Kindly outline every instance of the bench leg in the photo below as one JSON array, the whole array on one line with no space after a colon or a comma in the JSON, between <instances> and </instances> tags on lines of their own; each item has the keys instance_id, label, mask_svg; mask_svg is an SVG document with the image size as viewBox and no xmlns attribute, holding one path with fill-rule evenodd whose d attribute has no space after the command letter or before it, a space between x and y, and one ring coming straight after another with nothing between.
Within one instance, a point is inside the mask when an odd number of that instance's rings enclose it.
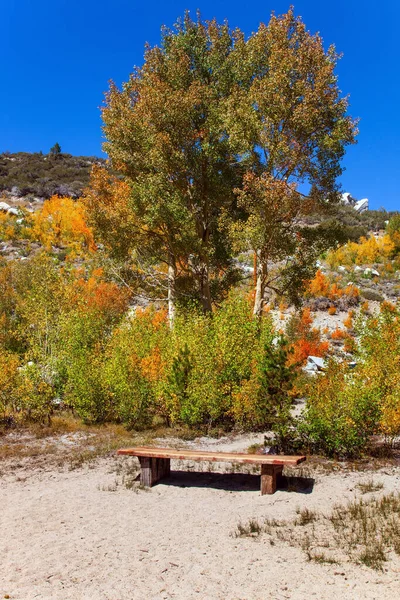
<instances>
[{"instance_id":1,"label":"bench leg","mask_svg":"<svg viewBox=\"0 0 400 600\"><path fill-rule=\"evenodd\" d=\"M156 483L161 479L169 475L170 473L170 458L160 458L138 457L140 462L141 467L140 482L142 486L150 487Z\"/></svg>"},{"instance_id":2,"label":"bench leg","mask_svg":"<svg viewBox=\"0 0 400 600\"><path fill-rule=\"evenodd\" d=\"M282 465L261 465L261 495L270 494L274 494L277 488L277 480L282 473L283 467Z\"/></svg>"}]
</instances>

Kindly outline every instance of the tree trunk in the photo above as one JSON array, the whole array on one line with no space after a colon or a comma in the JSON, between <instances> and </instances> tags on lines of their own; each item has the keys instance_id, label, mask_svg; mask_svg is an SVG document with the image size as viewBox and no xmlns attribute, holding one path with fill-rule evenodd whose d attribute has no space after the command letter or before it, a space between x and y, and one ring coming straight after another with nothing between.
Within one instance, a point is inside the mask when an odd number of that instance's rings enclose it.
<instances>
[{"instance_id":1,"label":"tree trunk","mask_svg":"<svg viewBox=\"0 0 400 600\"><path fill-rule=\"evenodd\" d=\"M176 266L175 259L171 255L168 268L168 311L169 325L170 329L173 329L175 319L176 309Z\"/></svg>"},{"instance_id":2,"label":"tree trunk","mask_svg":"<svg viewBox=\"0 0 400 600\"><path fill-rule=\"evenodd\" d=\"M265 294L266 271L266 266L263 262L260 251L257 251L256 268L256 277L255 296L253 314L259 318L262 316L265 300L264 298Z\"/></svg>"},{"instance_id":3,"label":"tree trunk","mask_svg":"<svg viewBox=\"0 0 400 600\"><path fill-rule=\"evenodd\" d=\"M211 295L209 281L209 272L207 263L203 263L201 270L200 289L200 297L203 309L205 313L213 311L212 310Z\"/></svg>"}]
</instances>

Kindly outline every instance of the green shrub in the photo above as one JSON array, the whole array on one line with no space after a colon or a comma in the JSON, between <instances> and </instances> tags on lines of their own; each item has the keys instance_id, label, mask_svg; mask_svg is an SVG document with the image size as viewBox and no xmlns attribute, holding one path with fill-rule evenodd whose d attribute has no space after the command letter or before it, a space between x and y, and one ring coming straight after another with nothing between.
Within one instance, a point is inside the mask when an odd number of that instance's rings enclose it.
<instances>
[{"instance_id":1,"label":"green shrub","mask_svg":"<svg viewBox=\"0 0 400 600\"><path fill-rule=\"evenodd\" d=\"M54 389L43 377L42 370L38 365L29 363L21 368L17 380L16 397L16 407L19 414L19 418L24 421L41 422L50 422L51 415L53 411L53 402L55 395Z\"/></svg>"},{"instance_id":2,"label":"green shrub","mask_svg":"<svg viewBox=\"0 0 400 600\"><path fill-rule=\"evenodd\" d=\"M290 429L292 420L290 414L292 402L291 392L295 376L295 366L288 366L289 351L286 341L282 336L272 341L264 339L253 355L252 371L250 377L243 382L236 393L232 410L235 422L245 429L261 429L270 428L277 434L277 442L282 448L287 446L291 437Z\"/></svg>"},{"instance_id":3,"label":"green shrub","mask_svg":"<svg viewBox=\"0 0 400 600\"><path fill-rule=\"evenodd\" d=\"M130 328L124 326L115 332L106 350L102 380L112 404L115 417L129 428L141 429L151 424L155 409L154 402L154 390L151 382L144 377L141 367L141 361L133 349L135 342Z\"/></svg>"},{"instance_id":4,"label":"green shrub","mask_svg":"<svg viewBox=\"0 0 400 600\"><path fill-rule=\"evenodd\" d=\"M0 348L0 424L6 424L8 420L16 411L16 403L18 396L16 392L17 390L17 384L19 360L18 356Z\"/></svg>"},{"instance_id":5,"label":"green shrub","mask_svg":"<svg viewBox=\"0 0 400 600\"><path fill-rule=\"evenodd\" d=\"M67 375L67 380L64 387L63 400L84 422L89 424L96 423L102 423L109 420L113 420L115 415L109 394L105 388L102 377L104 366L102 358L91 350L83 350L79 353L69 357L70 361L66 369Z\"/></svg>"},{"instance_id":6,"label":"green shrub","mask_svg":"<svg viewBox=\"0 0 400 600\"><path fill-rule=\"evenodd\" d=\"M384 299L382 295L375 291L370 289L361 289L360 291L361 295L365 300L372 301L383 302Z\"/></svg>"},{"instance_id":7,"label":"green shrub","mask_svg":"<svg viewBox=\"0 0 400 600\"><path fill-rule=\"evenodd\" d=\"M331 360L324 375L312 379L306 387L307 398L306 409L299 426L299 432L310 451L343 458L359 456L368 444L371 435L377 431L380 415L379 405L373 392L368 386L360 386L360 375L358 371L349 369L346 364Z\"/></svg>"}]
</instances>

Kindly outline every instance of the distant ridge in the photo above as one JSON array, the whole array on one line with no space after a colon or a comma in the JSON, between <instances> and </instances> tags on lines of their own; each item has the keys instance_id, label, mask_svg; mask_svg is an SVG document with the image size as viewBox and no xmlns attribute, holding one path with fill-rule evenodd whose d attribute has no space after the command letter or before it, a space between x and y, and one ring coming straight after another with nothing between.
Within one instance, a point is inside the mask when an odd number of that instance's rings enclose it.
<instances>
[{"instance_id":1,"label":"distant ridge","mask_svg":"<svg viewBox=\"0 0 400 600\"><path fill-rule=\"evenodd\" d=\"M83 189L88 185L91 168L95 164L105 164L105 159L92 156L74 156L65 153L53 154L31 153L23 152L13 153L5 152L0 154L0 195L11 195L15 197L24 197L29 196L46 199L55 194L77 198L81 196Z\"/></svg>"}]
</instances>

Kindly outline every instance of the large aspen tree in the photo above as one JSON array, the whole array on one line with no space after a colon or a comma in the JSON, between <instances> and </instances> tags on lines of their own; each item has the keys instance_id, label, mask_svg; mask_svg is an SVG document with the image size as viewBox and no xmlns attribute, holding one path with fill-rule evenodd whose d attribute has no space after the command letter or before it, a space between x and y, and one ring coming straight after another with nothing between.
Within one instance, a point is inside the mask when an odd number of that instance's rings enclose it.
<instances>
[{"instance_id":1,"label":"large aspen tree","mask_svg":"<svg viewBox=\"0 0 400 600\"><path fill-rule=\"evenodd\" d=\"M334 71L338 57L333 47L325 51L320 37L309 33L291 9L281 17L272 16L268 25L261 24L257 32L246 39L243 33L216 22L193 21L188 15L171 30L163 30L160 47L146 48L143 66L136 68L121 90L111 83L103 111L105 145L113 170L122 177L129 190L127 205L133 216L132 240L139 240L148 255L168 266L168 293L170 320L172 325L181 280L188 282L206 312L212 309L213 291L223 281L227 286L232 262L232 243L253 250L258 258L254 313L261 316L267 287L294 295L314 266L316 253L332 242L325 232L304 227L302 219L310 212L324 210L338 199L337 177L341 174L340 162L346 145L354 142L357 126L347 114L347 100L341 97ZM95 201L101 205L102 199L99 193Z\"/></svg>"}]
</instances>

